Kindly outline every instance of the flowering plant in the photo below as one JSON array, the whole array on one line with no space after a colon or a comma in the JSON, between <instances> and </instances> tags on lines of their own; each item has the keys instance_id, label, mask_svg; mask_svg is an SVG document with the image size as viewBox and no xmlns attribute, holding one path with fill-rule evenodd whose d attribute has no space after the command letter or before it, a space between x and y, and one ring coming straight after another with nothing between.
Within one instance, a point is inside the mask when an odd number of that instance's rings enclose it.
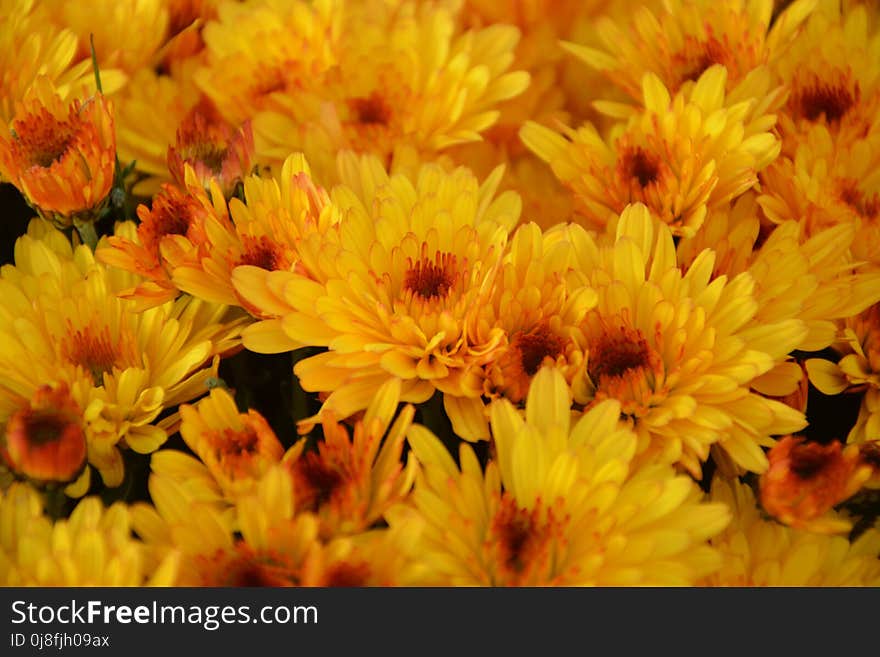
<instances>
[{"instance_id":1,"label":"flowering plant","mask_svg":"<svg viewBox=\"0 0 880 657\"><path fill-rule=\"evenodd\" d=\"M12 0L0 15L0 168L7 234L0 286L0 585L391 586L807 586L880 585L880 28L877 5L850 0L646 0L641 4L563 0L123 0L112 3Z\"/></svg>"}]
</instances>

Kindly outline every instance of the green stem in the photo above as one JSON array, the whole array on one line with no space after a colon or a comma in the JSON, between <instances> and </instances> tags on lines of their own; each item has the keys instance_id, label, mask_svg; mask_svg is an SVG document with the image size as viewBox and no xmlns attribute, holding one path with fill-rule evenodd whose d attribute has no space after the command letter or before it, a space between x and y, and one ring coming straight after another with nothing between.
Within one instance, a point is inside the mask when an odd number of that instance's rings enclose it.
<instances>
[{"instance_id":1,"label":"green stem","mask_svg":"<svg viewBox=\"0 0 880 657\"><path fill-rule=\"evenodd\" d=\"M93 222L75 222L74 225L83 243L87 245L94 252L98 243L98 238Z\"/></svg>"}]
</instances>

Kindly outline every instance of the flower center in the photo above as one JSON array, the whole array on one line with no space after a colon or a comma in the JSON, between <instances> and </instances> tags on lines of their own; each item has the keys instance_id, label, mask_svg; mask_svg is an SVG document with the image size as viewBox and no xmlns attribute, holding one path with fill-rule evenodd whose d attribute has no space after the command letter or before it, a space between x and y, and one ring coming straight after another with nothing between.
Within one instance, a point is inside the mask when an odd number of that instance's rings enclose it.
<instances>
[{"instance_id":1,"label":"flower center","mask_svg":"<svg viewBox=\"0 0 880 657\"><path fill-rule=\"evenodd\" d=\"M839 122L844 116L858 101L858 85L854 94L841 82L827 83L815 78L811 84L806 85L804 89L794 95L793 102L798 112L809 121L814 122L824 116L825 121L829 123Z\"/></svg>"},{"instance_id":2,"label":"flower center","mask_svg":"<svg viewBox=\"0 0 880 657\"><path fill-rule=\"evenodd\" d=\"M534 376L547 358L554 359L563 353L565 348L565 341L556 335L544 324L527 333L521 333L514 340L513 346L520 352L522 368L529 377Z\"/></svg>"},{"instance_id":3,"label":"flower center","mask_svg":"<svg viewBox=\"0 0 880 657\"><path fill-rule=\"evenodd\" d=\"M253 265L271 271L282 269L288 264L287 260L281 252L277 244L273 243L267 236L261 236L257 238L248 236L243 236L244 252L236 265Z\"/></svg>"},{"instance_id":4,"label":"flower center","mask_svg":"<svg viewBox=\"0 0 880 657\"><path fill-rule=\"evenodd\" d=\"M305 454L293 464L292 471L297 502L297 506L310 511L316 511L331 499L335 492L341 488L344 482L344 477L338 470L324 461L318 453L310 452Z\"/></svg>"},{"instance_id":5,"label":"flower center","mask_svg":"<svg viewBox=\"0 0 880 657\"><path fill-rule=\"evenodd\" d=\"M392 114L390 107L378 92L375 92L368 97L351 99L350 105L357 118L358 123L368 125L389 125Z\"/></svg>"},{"instance_id":6,"label":"flower center","mask_svg":"<svg viewBox=\"0 0 880 657\"><path fill-rule=\"evenodd\" d=\"M693 37L687 36L685 42L684 48L674 56L673 60L679 64L682 71L680 75L679 86L686 81L696 81L707 69L716 64L725 64L730 72L732 60L730 48L713 36L704 41L697 40Z\"/></svg>"},{"instance_id":7,"label":"flower center","mask_svg":"<svg viewBox=\"0 0 880 657\"><path fill-rule=\"evenodd\" d=\"M38 446L54 442L61 438L66 428L69 424L69 420L55 412L49 411L35 412L25 413L23 420L23 427L30 443L35 446Z\"/></svg>"},{"instance_id":8,"label":"flower center","mask_svg":"<svg viewBox=\"0 0 880 657\"><path fill-rule=\"evenodd\" d=\"M15 127L17 139L32 164L40 167L47 168L64 155L73 140L74 135L72 126L67 122L60 121L47 111L43 110L36 116L30 117L26 120L16 122Z\"/></svg>"},{"instance_id":9,"label":"flower center","mask_svg":"<svg viewBox=\"0 0 880 657\"><path fill-rule=\"evenodd\" d=\"M331 587L362 587L367 585L368 579L371 571L369 566L366 562L351 563L343 561L330 567L325 578L324 586Z\"/></svg>"},{"instance_id":10,"label":"flower center","mask_svg":"<svg viewBox=\"0 0 880 657\"><path fill-rule=\"evenodd\" d=\"M82 367L90 373L96 386L103 386L103 376L105 372L110 372L120 359L120 350L116 341L112 338L109 328L105 326L98 331L92 330L92 327L87 327L81 330L74 330L69 325L68 336L62 346L62 354L69 362Z\"/></svg>"},{"instance_id":11,"label":"flower center","mask_svg":"<svg viewBox=\"0 0 880 657\"><path fill-rule=\"evenodd\" d=\"M844 182L841 188L839 196L840 200L862 217L866 219L874 220L880 218L880 194L875 194L869 198L858 188L856 180L849 180Z\"/></svg>"},{"instance_id":12,"label":"flower center","mask_svg":"<svg viewBox=\"0 0 880 657\"><path fill-rule=\"evenodd\" d=\"M834 454L822 448L822 446L815 443L801 443L792 449L790 457L791 461L790 466L791 471L799 478L803 480L808 480L813 478L820 474L830 463L829 456Z\"/></svg>"},{"instance_id":13,"label":"flower center","mask_svg":"<svg viewBox=\"0 0 880 657\"><path fill-rule=\"evenodd\" d=\"M510 493L505 492L490 527L490 543L494 546L496 563L500 565L500 583L516 585L530 581L537 574L552 566L550 557L553 538L559 534L558 522L550 508L544 515L541 499L536 500L534 509L521 508Z\"/></svg>"},{"instance_id":14,"label":"flower center","mask_svg":"<svg viewBox=\"0 0 880 657\"><path fill-rule=\"evenodd\" d=\"M240 541L232 553L220 551L212 558L201 558L204 569L204 585L211 586L252 587L288 587L298 585L299 581L296 571L283 556L267 553L257 553Z\"/></svg>"},{"instance_id":15,"label":"flower center","mask_svg":"<svg viewBox=\"0 0 880 657\"><path fill-rule=\"evenodd\" d=\"M652 350L640 330L626 327L618 327L603 334L591 345L589 357L588 373L592 381L600 386L603 380L610 378L619 378L630 372L650 367L652 363Z\"/></svg>"},{"instance_id":16,"label":"flower center","mask_svg":"<svg viewBox=\"0 0 880 657\"><path fill-rule=\"evenodd\" d=\"M409 258L409 267L404 278L404 288L425 300L445 298L458 279L457 260L455 255L438 251L432 261L423 255L422 259L415 263Z\"/></svg>"},{"instance_id":17,"label":"flower center","mask_svg":"<svg viewBox=\"0 0 880 657\"><path fill-rule=\"evenodd\" d=\"M660 174L660 164L658 158L641 147L634 147L625 149L618 164L623 180L635 180L642 189L658 181Z\"/></svg>"}]
</instances>

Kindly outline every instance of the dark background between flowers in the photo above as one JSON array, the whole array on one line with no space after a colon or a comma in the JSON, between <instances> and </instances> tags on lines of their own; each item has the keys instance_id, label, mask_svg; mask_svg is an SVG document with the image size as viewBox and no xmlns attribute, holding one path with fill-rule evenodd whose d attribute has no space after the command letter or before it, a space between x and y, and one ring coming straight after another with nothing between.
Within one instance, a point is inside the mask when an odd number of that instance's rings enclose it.
<instances>
[{"instance_id":1,"label":"dark background between flowers","mask_svg":"<svg viewBox=\"0 0 880 657\"><path fill-rule=\"evenodd\" d=\"M240 410L254 409L264 416L286 449L302 438L297 434L295 421L317 412L321 404L316 395L303 391L292 371L294 363L321 350L317 348L305 348L289 354L265 355L243 350L221 361L219 374L224 384L233 391ZM854 394L826 396L810 385L806 412L809 425L801 434L814 441L826 443L836 439L844 439L857 417L862 396ZM15 239L26 232L28 223L35 215L16 188L9 184L0 183L0 265L13 264ZM118 488L105 488L99 476L93 477L90 494L99 494L107 505L119 499L126 502L149 501L148 482L150 457L125 449L126 477ZM427 426L439 436L457 459L460 439L455 436L444 412L441 398L438 394L418 407L415 421ZM862 518L853 528L853 538L872 525L880 515L880 492L863 492L845 503L846 508ZM55 517L66 517L77 501L67 499L58 491L50 499L47 510ZM110 213L97 225L99 235L112 233L113 221L124 217ZM190 452L179 434L175 432L163 447ZM711 460L705 464L701 484L705 490L710 482L714 467ZM840 355L828 348L820 353L794 355L806 357L821 356L837 361ZM489 453L488 443L473 445L484 463ZM307 437L312 444L321 439L319 426ZM140 203L149 204L150 199L133 199L128 210ZM128 218L136 218L133 212L127 212Z\"/></svg>"}]
</instances>

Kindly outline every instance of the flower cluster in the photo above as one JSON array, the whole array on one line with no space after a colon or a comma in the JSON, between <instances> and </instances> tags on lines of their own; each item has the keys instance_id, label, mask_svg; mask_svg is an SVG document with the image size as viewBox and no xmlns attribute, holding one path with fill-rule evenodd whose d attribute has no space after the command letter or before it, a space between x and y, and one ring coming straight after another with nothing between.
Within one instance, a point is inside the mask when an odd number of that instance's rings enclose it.
<instances>
[{"instance_id":1,"label":"flower cluster","mask_svg":"<svg viewBox=\"0 0 880 657\"><path fill-rule=\"evenodd\" d=\"M880 586L880 16L876 3L852 1L691 0L633 3L542 0L137 0L86 8L76 2L13 0L0 19L0 180L30 211L4 218L14 235L0 269L0 585L331 586Z\"/></svg>"}]
</instances>

